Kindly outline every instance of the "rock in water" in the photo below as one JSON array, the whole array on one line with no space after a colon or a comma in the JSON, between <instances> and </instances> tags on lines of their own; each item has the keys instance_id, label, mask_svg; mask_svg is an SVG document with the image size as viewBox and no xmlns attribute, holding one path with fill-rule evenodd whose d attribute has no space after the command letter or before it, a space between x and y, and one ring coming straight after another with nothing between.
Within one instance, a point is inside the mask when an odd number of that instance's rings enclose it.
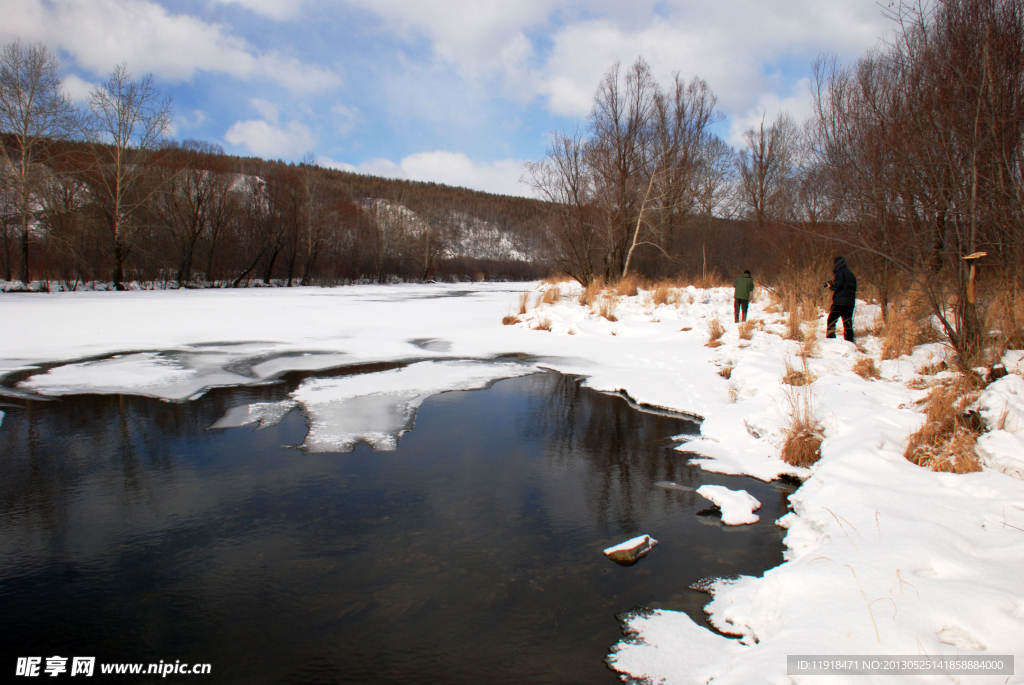
<instances>
[{"instance_id":1,"label":"rock in water","mask_svg":"<svg viewBox=\"0 0 1024 685\"><path fill-rule=\"evenodd\" d=\"M648 535L643 535L631 539L609 548L602 551L609 559L621 565L628 566L635 564L638 560L644 557L658 542Z\"/></svg>"}]
</instances>

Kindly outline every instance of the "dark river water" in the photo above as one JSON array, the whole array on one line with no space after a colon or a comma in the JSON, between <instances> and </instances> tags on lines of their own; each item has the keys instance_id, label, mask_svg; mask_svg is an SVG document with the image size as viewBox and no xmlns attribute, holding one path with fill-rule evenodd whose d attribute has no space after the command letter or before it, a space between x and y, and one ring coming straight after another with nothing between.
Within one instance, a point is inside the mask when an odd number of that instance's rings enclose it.
<instances>
[{"instance_id":1,"label":"dark river water","mask_svg":"<svg viewBox=\"0 0 1024 685\"><path fill-rule=\"evenodd\" d=\"M624 399L582 388L578 379L547 372L498 382L488 389L440 394L426 401L395 452L373 452L363 444L349 454L306 454L294 448L307 433L303 415L294 410L276 427L207 430L230 407L249 402L285 399L296 382L213 391L198 400L179 404L128 396L82 396L8 406L0 431L0 669L8 681L18 656L95 656L98 662L210 662L209 676L169 675L167 681L242 683L616 683L602 660L621 635L616 614L639 606L681 609L700 622L709 596L686 588L701 577L759 573L782 562L782 531L773 524L785 511L788 486L705 473L687 465L672 436L697 432L694 422L633 409ZM663 479L695 487L707 482L745 489L762 502L760 524L725 528L703 497L654 486ZM644 532L661 541L648 556L632 567L617 566L600 550Z\"/></svg>"}]
</instances>

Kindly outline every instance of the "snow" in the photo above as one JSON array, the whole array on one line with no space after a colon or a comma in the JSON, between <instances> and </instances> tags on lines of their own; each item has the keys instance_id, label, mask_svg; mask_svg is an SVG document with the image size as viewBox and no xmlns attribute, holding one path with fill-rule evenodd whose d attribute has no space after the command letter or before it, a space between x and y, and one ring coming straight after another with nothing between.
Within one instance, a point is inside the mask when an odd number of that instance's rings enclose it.
<instances>
[{"instance_id":1,"label":"snow","mask_svg":"<svg viewBox=\"0 0 1024 685\"><path fill-rule=\"evenodd\" d=\"M308 417L310 430L302 447L309 452L350 452L358 442L367 442L374 450L391 451L396 450L399 437L411 428L416 409L430 396L446 391L479 389L498 379L534 373L538 370L536 366L510 363L483 363L428 361L389 371L332 378L314 378L305 380L291 396L302 405Z\"/></svg>"},{"instance_id":2,"label":"snow","mask_svg":"<svg viewBox=\"0 0 1024 685\"><path fill-rule=\"evenodd\" d=\"M761 507L761 503L755 498L744 490L733 491L723 486L705 484L696 490L697 494L709 500L719 507L721 511L723 523L727 525L739 525L756 523L761 519L753 512Z\"/></svg>"},{"instance_id":3,"label":"snow","mask_svg":"<svg viewBox=\"0 0 1024 685\"><path fill-rule=\"evenodd\" d=\"M583 376L594 390L626 393L637 403L703 416L700 437L679 446L681 456L710 471L771 480L787 474L804 480L779 525L786 529L784 561L761 576L715 581L707 621L727 637L672 611L635 614L625 622L632 636L617 646L608 661L622 674L664 683L788 683L787 654L843 654L1014 655L1024 659L1024 435L1021 431L1024 382L1015 374L989 386L976 405L988 429L978 442L984 470L966 475L936 473L916 467L903 457L905 438L922 424L923 382L942 377L949 350L935 343L897 360L879 360L879 340L820 340L815 355L800 361L798 342L784 340L785 316L764 311L766 303L756 295L748 316L762 322L749 340L741 340L732 321L732 289L685 289L680 304L654 305L648 293L618 300L614 323L577 304L578 285L560 285L569 299L530 308L517 325L501 326L523 289L540 292L538 284L407 285L383 286L0 295L0 376L33 367L40 370L21 382L19 390L50 395L86 392L127 392L183 401L214 385L265 383L291 370L314 371L345 366L373 373L306 380L286 403L232 409L216 426L271 422L298 406L311 426L305 449L344 449L361 440L386 450L410 427L417 407L431 393L485 386L494 380L546 368ZM809 403L823 428L822 459L810 469L788 466L778 457L793 404ZM811 384L796 388L781 382L788 360L816 377ZM852 372L853 365L866 354L873 357L883 377L868 381ZM706 348L708 324L717 315L727 330L718 348ZM1008 351L1003 360L1011 374L1024 373L1024 353ZM878 308L858 304L857 326L869 324ZM828 683L863 683L871 680L827 676ZM921 682L913 676L886 676L886 683ZM1004 682L1024 683L1024 672ZM823 336L824 317L814 324ZM543 320L551 330L534 330ZM826 682L809 676L798 682Z\"/></svg>"}]
</instances>

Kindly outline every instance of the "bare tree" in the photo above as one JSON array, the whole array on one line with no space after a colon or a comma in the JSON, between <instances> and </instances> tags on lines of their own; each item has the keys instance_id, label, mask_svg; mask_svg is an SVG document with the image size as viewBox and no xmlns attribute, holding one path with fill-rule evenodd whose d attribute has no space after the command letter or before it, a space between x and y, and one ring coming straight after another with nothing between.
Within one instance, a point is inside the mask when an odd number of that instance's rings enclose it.
<instances>
[{"instance_id":1,"label":"bare tree","mask_svg":"<svg viewBox=\"0 0 1024 685\"><path fill-rule=\"evenodd\" d=\"M34 195L42 177L37 168L41 161L47 158L55 142L68 138L78 130L79 119L77 110L62 88L62 80L58 74L59 64L55 55L41 43L24 47L18 40L5 46L0 54L0 133L7 134L0 144L0 153L17 203L21 232L21 281L27 286L30 280L29 265L30 228L33 221Z\"/></svg>"},{"instance_id":2,"label":"bare tree","mask_svg":"<svg viewBox=\"0 0 1024 685\"><path fill-rule=\"evenodd\" d=\"M795 124L787 114L783 112L766 130L763 119L758 128L749 129L744 135L745 147L740 153L737 161L740 180L740 197L749 217L756 222L759 229L763 229L769 221L782 219L793 204L792 192L793 165L797 131Z\"/></svg>"},{"instance_id":3,"label":"bare tree","mask_svg":"<svg viewBox=\"0 0 1024 685\"><path fill-rule=\"evenodd\" d=\"M135 81L125 64L116 67L107 81L92 91L89 103L91 129L96 139L94 144L95 166L91 174L94 189L112 239L113 269L113 285L118 290L124 290L124 265L134 232L138 227L139 211L159 188L159 184L145 183L149 170L148 160L160 146L171 125L170 99L161 97L153 85L151 74Z\"/></svg>"}]
</instances>

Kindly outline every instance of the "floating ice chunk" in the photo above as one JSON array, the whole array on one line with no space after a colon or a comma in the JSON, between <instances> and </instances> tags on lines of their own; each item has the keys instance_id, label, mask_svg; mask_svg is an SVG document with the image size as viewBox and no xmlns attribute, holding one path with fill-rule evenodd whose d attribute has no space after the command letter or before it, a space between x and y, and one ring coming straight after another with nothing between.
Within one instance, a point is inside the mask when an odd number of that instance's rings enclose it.
<instances>
[{"instance_id":1,"label":"floating ice chunk","mask_svg":"<svg viewBox=\"0 0 1024 685\"><path fill-rule=\"evenodd\" d=\"M603 553L610 559L621 565L629 566L635 563L640 559L647 555L654 545L658 544L658 541L645 534L641 536L635 537L617 545L604 549Z\"/></svg>"},{"instance_id":2,"label":"floating ice chunk","mask_svg":"<svg viewBox=\"0 0 1024 685\"><path fill-rule=\"evenodd\" d=\"M761 507L761 503L744 490L733 491L723 486L711 485L703 485L695 491L718 506L722 513L722 521L727 525L739 525L756 523L760 518L752 512Z\"/></svg>"},{"instance_id":3,"label":"floating ice chunk","mask_svg":"<svg viewBox=\"0 0 1024 685\"><path fill-rule=\"evenodd\" d=\"M258 422L258 429L276 425L298 404L294 401L286 400L279 402L263 402L233 407L226 412L224 416L212 425L209 429L220 429L238 427Z\"/></svg>"},{"instance_id":4,"label":"floating ice chunk","mask_svg":"<svg viewBox=\"0 0 1024 685\"><path fill-rule=\"evenodd\" d=\"M446 391L484 388L494 380L536 373L537 367L511 363L449 362L421 362L402 368L382 372L333 378L307 379L292 393L292 397L306 409L310 429L302 448L309 452L351 451L358 442L367 442L374 450L387 451L396 449L399 437L412 427L417 408L430 396Z\"/></svg>"}]
</instances>

